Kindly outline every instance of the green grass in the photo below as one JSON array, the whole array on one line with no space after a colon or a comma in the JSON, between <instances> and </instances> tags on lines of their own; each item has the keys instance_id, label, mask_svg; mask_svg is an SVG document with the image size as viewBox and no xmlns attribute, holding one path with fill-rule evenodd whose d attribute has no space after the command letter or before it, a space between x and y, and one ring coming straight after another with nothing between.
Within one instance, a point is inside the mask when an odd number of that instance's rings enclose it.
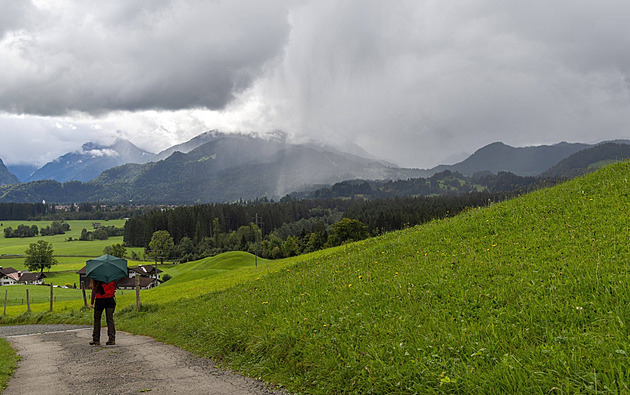
<instances>
[{"instance_id":1,"label":"green grass","mask_svg":"<svg viewBox=\"0 0 630 395\"><path fill-rule=\"evenodd\" d=\"M224 256L169 268L174 279L153 290L143 292L144 309L137 313L133 307L133 295L121 295L117 315L119 329L145 334L214 359L223 365L283 386L292 392L316 394L501 393L540 394L627 393L630 382L630 288L630 205L629 162L611 165L588 176L483 209L469 210L458 216L357 243L281 261L267 261L255 268L245 255ZM90 322L89 312L79 311L77 302L63 302L57 314L22 314L1 322Z\"/></svg>"},{"instance_id":2,"label":"green grass","mask_svg":"<svg viewBox=\"0 0 630 395\"><path fill-rule=\"evenodd\" d=\"M17 363L20 359L10 345L6 339L0 338L0 391L2 391L7 385L13 373L17 367Z\"/></svg>"},{"instance_id":3,"label":"green grass","mask_svg":"<svg viewBox=\"0 0 630 395\"><path fill-rule=\"evenodd\" d=\"M22 306L25 311L27 306L26 292L27 288L29 292L29 298L31 305L40 304L47 304L49 307L50 299L50 286L32 285L25 286L21 285L13 285L0 287L0 308L3 308L4 301L6 296L7 302L7 306ZM69 289L53 287L53 303L63 301L82 300L82 294L80 289Z\"/></svg>"},{"instance_id":4,"label":"green grass","mask_svg":"<svg viewBox=\"0 0 630 395\"><path fill-rule=\"evenodd\" d=\"M619 162L619 160L611 159L606 159L608 160L604 160L593 163L588 166L588 170L596 170L608 165Z\"/></svg>"},{"instance_id":5,"label":"green grass","mask_svg":"<svg viewBox=\"0 0 630 395\"><path fill-rule=\"evenodd\" d=\"M29 225L36 225L40 228L51 225L52 221L3 221L0 229L0 266L7 267L12 267L18 270L28 270L24 264L24 256L14 256L23 254L30 244L42 239L52 243L55 257L59 263L43 271L46 276L45 282L57 285L65 285L74 286L79 280L76 272L84 266L87 259L102 255L105 247L118 243L123 243L123 236L111 237L107 240L77 241L83 228L92 230L92 220L77 220L67 221L70 226L70 231L63 235L47 236L41 236L29 238L4 238L3 229L10 226L14 228L21 224ZM124 227L124 220L112 220L108 221L101 221L102 225ZM143 248L127 248L128 256L133 251L140 253ZM147 262L135 262L129 261L129 265L145 264ZM67 241L70 237L74 241Z\"/></svg>"},{"instance_id":6,"label":"green grass","mask_svg":"<svg viewBox=\"0 0 630 395\"><path fill-rule=\"evenodd\" d=\"M85 220L74 220L66 221L70 226L70 230L63 235L45 236L41 236L26 238L4 238L4 228L8 227L17 228L19 224L30 225L36 225L40 228L51 225L52 221L11 221L1 220L0 233L0 255L4 255L23 254L30 244L41 240L45 240L53 244L53 249L56 256L92 257L101 255L105 247L118 243L122 243L122 236L112 237L106 240L82 241L78 241L83 228L92 231L92 223L97 221ZM121 219L121 220L100 221L103 226L110 226L123 227L126 221ZM133 251L141 252L141 248L128 249L129 254ZM4 260L0 260L0 265L9 266ZM74 241L66 241L71 237Z\"/></svg>"}]
</instances>

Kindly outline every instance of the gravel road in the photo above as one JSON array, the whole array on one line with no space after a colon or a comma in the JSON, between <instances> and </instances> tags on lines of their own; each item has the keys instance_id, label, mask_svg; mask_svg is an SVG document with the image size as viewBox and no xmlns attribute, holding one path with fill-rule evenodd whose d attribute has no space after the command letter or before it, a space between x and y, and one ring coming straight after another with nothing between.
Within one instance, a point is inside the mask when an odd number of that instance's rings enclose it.
<instances>
[{"instance_id":1,"label":"gravel road","mask_svg":"<svg viewBox=\"0 0 630 395\"><path fill-rule=\"evenodd\" d=\"M67 325L31 325L20 326L0 327L0 336L6 337L22 358L14 376L3 393L4 395L43 394L136 394L140 393L163 394L287 394L281 391L272 391L261 382L219 369L210 360L196 357L178 348L160 343L148 337L132 335L121 331L117 331L116 346L90 346L91 328Z\"/></svg>"}]
</instances>

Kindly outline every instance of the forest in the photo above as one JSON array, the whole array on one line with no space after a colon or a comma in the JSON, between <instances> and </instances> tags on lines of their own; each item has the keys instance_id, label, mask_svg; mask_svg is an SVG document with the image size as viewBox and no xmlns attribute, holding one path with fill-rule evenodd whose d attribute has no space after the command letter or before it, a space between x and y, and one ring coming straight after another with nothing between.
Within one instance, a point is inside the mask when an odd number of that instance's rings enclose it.
<instances>
[{"instance_id":1,"label":"forest","mask_svg":"<svg viewBox=\"0 0 630 395\"><path fill-rule=\"evenodd\" d=\"M401 197L368 201L363 199L297 200L281 202L258 202L254 204L210 204L160 209L128 219L125 225L124 242L127 246L148 247L154 233L158 231L167 231L173 240L174 247L169 253L169 258L183 262L230 251L238 250L251 252L266 258L282 258L341 244L347 241L356 240L454 215L467 208L484 206L510 197L504 193L472 192L461 196Z\"/></svg>"}]
</instances>

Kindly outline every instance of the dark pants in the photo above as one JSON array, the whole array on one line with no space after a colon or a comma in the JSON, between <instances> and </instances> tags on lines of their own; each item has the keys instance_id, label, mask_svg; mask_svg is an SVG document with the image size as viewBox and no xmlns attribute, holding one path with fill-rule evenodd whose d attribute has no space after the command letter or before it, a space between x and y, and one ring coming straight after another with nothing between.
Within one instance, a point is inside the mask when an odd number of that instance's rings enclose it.
<instances>
[{"instance_id":1,"label":"dark pants","mask_svg":"<svg viewBox=\"0 0 630 395\"><path fill-rule=\"evenodd\" d=\"M108 331L107 332L109 341L115 341L116 332L115 329L114 318L115 302L103 299L96 299L96 304L94 308L94 317L93 340L99 342L100 342L101 322L103 310L105 310L106 319ZM104 301L100 303L100 301Z\"/></svg>"}]
</instances>

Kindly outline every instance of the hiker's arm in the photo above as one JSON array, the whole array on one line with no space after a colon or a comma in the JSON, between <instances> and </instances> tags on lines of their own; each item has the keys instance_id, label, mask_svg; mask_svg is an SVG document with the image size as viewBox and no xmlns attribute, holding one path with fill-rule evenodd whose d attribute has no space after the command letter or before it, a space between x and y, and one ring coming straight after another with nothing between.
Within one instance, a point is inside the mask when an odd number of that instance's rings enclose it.
<instances>
[{"instance_id":1,"label":"hiker's arm","mask_svg":"<svg viewBox=\"0 0 630 395\"><path fill-rule=\"evenodd\" d=\"M94 305L95 297L96 294L95 287L92 287L91 294L91 307L95 306Z\"/></svg>"}]
</instances>

